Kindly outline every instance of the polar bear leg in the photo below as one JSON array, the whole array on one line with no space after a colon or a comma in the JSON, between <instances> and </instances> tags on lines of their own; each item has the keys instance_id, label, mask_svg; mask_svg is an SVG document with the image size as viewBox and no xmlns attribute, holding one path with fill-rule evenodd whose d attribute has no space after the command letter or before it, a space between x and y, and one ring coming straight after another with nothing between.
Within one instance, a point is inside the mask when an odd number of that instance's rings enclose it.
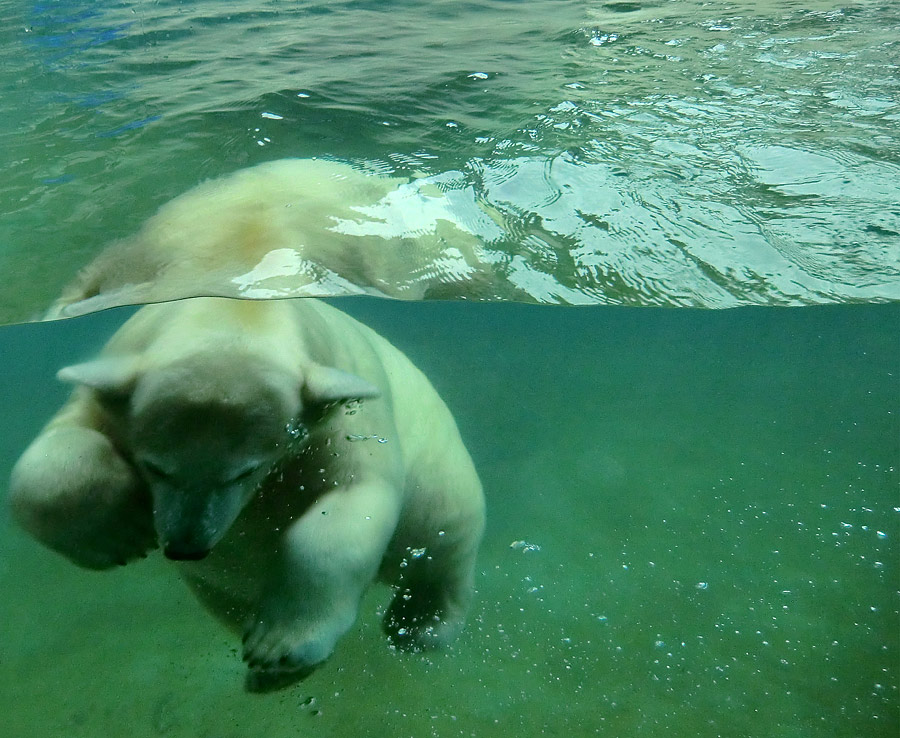
<instances>
[{"instance_id":1,"label":"polar bear leg","mask_svg":"<svg viewBox=\"0 0 900 738\"><path fill-rule=\"evenodd\" d=\"M76 425L51 425L26 450L13 469L10 485L10 505L12 514L23 527L43 544L67 557L77 565L90 569L106 569L143 556L156 545L149 497L132 469L116 451L108 438L93 428Z\"/></svg>"},{"instance_id":2,"label":"polar bear leg","mask_svg":"<svg viewBox=\"0 0 900 738\"><path fill-rule=\"evenodd\" d=\"M461 531L455 541L441 541L441 545L410 552L404 559L399 579L395 585L395 595L383 619L383 628L393 644L400 649L416 651L444 647L454 640L460 631L473 596L476 553L482 529L474 524L471 529Z\"/></svg>"},{"instance_id":3,"label":"polar bear leg","mask_svg":"<svg viewBox=\"0 0 900 738\"><path fill-rule=\"evenodd\" d=\"M368 481L333 490L317 502L291 526L284 538L279 570L265 589L257 610L246 627L244 639L244 657L249 669L245 688L252 692L267 692L287 686L306 677L331 655L338 639L350 629L356 619L362 594L376 576L385 550L393 534L400 512L400 494L388 484L378 481Z\"/></svg>"}]
</instances>

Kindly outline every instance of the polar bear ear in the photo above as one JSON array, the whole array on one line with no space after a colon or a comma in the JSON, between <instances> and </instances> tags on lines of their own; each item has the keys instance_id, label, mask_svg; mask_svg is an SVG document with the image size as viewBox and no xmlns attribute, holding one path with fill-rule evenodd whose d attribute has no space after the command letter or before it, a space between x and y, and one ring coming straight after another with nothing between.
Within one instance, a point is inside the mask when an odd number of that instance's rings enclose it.
<instances>
[{"instance_id":1,"label":"polar bear ear","mask_svg":"<svg viewBox=\"0 0 900 738\"><path fill-rule=\"evenodd\" d=\"M376 386L357 376L339 369L315 365L305 370L304 393L308 401L319 403L330 403L356 399L367 399L379 397L381 393Z\"/></svg>"},{"instance_id":2,"label":"polar bear ear","mask_svg":"<svg viewBox=\"0 0 900 738\"><path fill-rule=\"evenodd\" d=\"M63 382L85 386L105 394L116 395L123 395L129 393L133 388L138 376L138 357L134 356L100 358L92 361L61 368L57 374L57 379Z\"/></svg>"}]
</instances>

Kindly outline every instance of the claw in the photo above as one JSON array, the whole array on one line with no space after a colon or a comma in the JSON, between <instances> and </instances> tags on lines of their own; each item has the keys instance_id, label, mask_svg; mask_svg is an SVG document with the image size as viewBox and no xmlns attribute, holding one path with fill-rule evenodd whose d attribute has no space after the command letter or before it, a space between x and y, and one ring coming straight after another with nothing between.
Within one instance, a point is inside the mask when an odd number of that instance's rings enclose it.
<instances>
[{"instance_id":1,"label":"claw","mask_svg":"<svg viewBox=\"0 0 900 738\"><path fill-rule=\"evenodd\" d=\"M245 684L245 690L250 693L261 694L276 691L293 685L307 678L314 671L316 667L307 667L294 669L250 669L246 675Z\"/></svg>"}]
</instances>

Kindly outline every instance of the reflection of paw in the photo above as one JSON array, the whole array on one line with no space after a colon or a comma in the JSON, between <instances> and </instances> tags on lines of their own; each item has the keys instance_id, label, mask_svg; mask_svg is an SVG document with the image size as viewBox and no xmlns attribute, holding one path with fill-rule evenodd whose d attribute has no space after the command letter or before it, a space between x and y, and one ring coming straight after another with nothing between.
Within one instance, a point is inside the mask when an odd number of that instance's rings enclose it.
<instances>
[{"instance_id":1,"label":"reflection of paw","mask_svg":"<svg viewBox=\"0 0 900 738\"><path fill-rule=\"evenodd\" d=\"M432 593L420 590L414 591L403 589L396 594L383 620L383 629L395 647L407 651L423 651L444 647L455 639L462 627L463 621L462 616L448 616L447 609L439 604L439 599Z\"/></svg>"},{"instance_id":2,"label":"reflection of paw","mask_svg":"<svg viewBox=\"0 0 900 738\"><path fill-rule=\"evenodd\" d=\"M295 627L273 625L269 626L262 620L258 620L247 629L244 638L244 659L249 668L244 687L249 692L260 693L274 691L289 686L306 678L332 654L339 634L328 628L308 629L298 633Z\"/></svg>"}]
</instances>

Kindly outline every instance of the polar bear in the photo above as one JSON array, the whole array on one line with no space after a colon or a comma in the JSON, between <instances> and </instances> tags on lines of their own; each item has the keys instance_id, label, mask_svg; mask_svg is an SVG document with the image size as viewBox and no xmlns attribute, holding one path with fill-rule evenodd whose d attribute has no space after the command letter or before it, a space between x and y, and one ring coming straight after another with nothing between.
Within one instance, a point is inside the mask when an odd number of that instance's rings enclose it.
<instances>
[{"instance_id":1,"label":"polar bear","mask_svg":"<svg viewBox=\"0 0 900 738\"><path fill-rule=\"evenodd\" d=\"M172 560L201 602L216 616L243 635L248 691L264 692L287 686L306 677L331 654L337 641L354 623L363 590L376 579L393 585L395 593L382 625L395 645L412 651L446 644L458 633L472 596L475 560L484 525L484 502L480 482L452 415L424 375L388 341L332 306L311 299L259 302L210 297L143 307L117 331L96 359L59 370L59 378L76 386L70 399L25 451L11 472L10 503L15 519L38 540L85 568L106 569L142 557L157 546Z\"/></svg>"}]
</instances>

